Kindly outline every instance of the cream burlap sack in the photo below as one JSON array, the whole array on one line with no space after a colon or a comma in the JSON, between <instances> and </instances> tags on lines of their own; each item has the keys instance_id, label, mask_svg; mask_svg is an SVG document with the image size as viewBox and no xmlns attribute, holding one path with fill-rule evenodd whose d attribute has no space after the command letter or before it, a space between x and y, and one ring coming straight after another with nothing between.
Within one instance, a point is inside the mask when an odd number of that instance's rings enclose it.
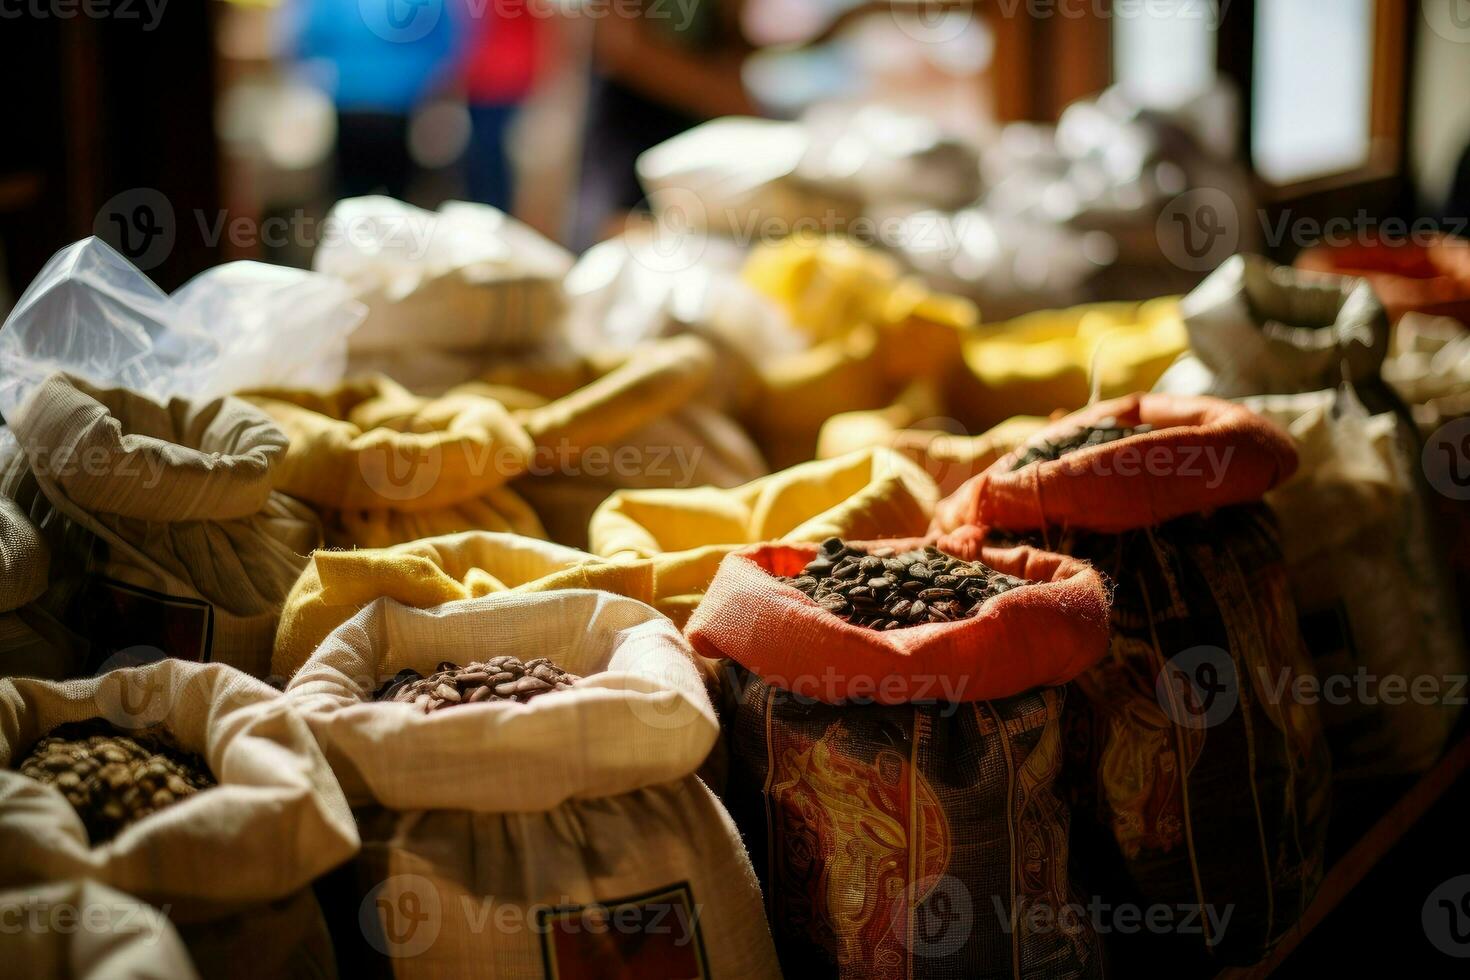
<instances>
[{"instance_id":1,"label":"cream burlap sack","mask_svg":"<svg viewBox=\"0 0 1470 980\"><path fill-rule=\"evenodd\" d=\"M89 877L163 909L183 931L198 930L203 940L193 949L204 975L267 975L288 970L333 972L318 909L302 889L357 851L358 837L343 795L303 721L289 712L275 690L226 666L165 659L145 667L113 671L97 678L58 683L24 679L0 680L0 864L0 887L11 888ZM58 791L12 771L38 739L63 723L102 718L125 731L162 727L184 748L203 757L219 784L132 824L106 845L91 847L83 822ZM245 958L220 935L254 935L273 941L252 943Z\"/></svg>"},{"instance_id":2,"label":"cream burlap sack","mask_svg":"<svg viewBox=\"0 0 1470 980\"><path fill-rule=\"evenodd\" d=\"M755 876L727 814L694 773L714 744L719 728L689 647L672 624L643 603L601 592L570 590L537 594L499 594L419 611L385 598L374 602L327 637L288 686L286 697L312 728L353 802L383 807L361 821L369 838L356 868L368 943L391 959L393 974L404 977L709 976L778 976ZM571 688L522 704L502 702L463 706L426 716L405 703L369 703L378 684L407 666L428 673L442 660L460 663L501 654L546 657L583 678Z\"/></svg>"},{"instance_id":3,"label":"cream burlap sack","mask_svg":"<svg viewBox=\"0 0 1470 980\"><path fill-rule=\"evenodd\" d=\"M163 405L125 389L101 389L73 376L58 373L38 386L11 421L22 453L12 456L0 480L0 492L15 498L47 536L52 551L52 586L37 602L73 634L74 648L52 677L91 673L115 653L144 645L181 659L227 663L259 677L265 674L281 605L311 550L321 543L320 524L307 508L272 489L274 471L286 446L286 436L264 414L234 397L199 404L176 398Z\"/></svg>"},{"instance_id":4,"label":"cream burlap sack","mask_svg":"<svg viewBox=\"0 0 1470 980\"><path fill-rule=\"evenodd\" d=\"M422 539L383 549L322 550L315 553L285 603L272 662L272 675L289 680L327 635L374 600L384 596L418 609L500 592L538 592L565 589L599 589L645 601L653 600L653 570L649 561L614 561L542 540L504 533L474 531Z\"/></svg>"},{"instance_id":5,"label":"cream burlap sack","mask_svg":"<svg viewBox=\"0 0 1470 980\"><path fill-rule=\"evenodd\" d=\"M465 202L450 202L434 213L386 197L372 196L340 200L327 217L328 234L312 259L315 271L344 281L368 311L365 320L347 339L349 375L384 373L418 392L435 392L474 377L497 357L550 344L559 333L559 319L564 303L560 280L572 266L571 254L496 208Z\"/></svg>"},{"instance_id":6,"label":"cream burlap sack","mask_svg":"<svg viewBox=\"0 0 1470 980\"><path fill-rule=\"evenodd\" d=\"M0 960L9 976L36 978L63 977L75 980L196 980L199 976L178 934L163 911L92 880L75 879L0 892Z\"/></svg>"},{"instance_id":7,"label":"cream burlap sack","mask_svg":"<svg viewBox=\"0 0 1470 980\"><path fill-rule=\"evenodd\" d=\"M45 612L34 604L47 590L49 578L50 552L45 540L16 502L0 495L0 676L44 676L55 673L70 657L54 646L64 632ZM0 463L0 474L5 471L4 463Z\"/></svg>"},{"instance_id":8,"label":"cream burlap sack","mask_svg":"<svg viewBox=\"0 0 1470 980\"><path fill-rule=\"evenodd\" d=\"M1431 549L1430 517L1417 491L1413 469L1418 462L1404 444L1402 423L1392 412L1370 415L1349 390L1244 399L1245 404L1288 429L1298 446L1300 465L1295 476L1265 497L1281 524L1284 551L1301 626L1321 684L1321 708L1337 778L1406 773L1425 769L1435 761L1459 715L1460 681L1468 667L1447 582ZM1431 684L1434 695L1425 699L1414 691Z\"/></svg>"}]
</instances>

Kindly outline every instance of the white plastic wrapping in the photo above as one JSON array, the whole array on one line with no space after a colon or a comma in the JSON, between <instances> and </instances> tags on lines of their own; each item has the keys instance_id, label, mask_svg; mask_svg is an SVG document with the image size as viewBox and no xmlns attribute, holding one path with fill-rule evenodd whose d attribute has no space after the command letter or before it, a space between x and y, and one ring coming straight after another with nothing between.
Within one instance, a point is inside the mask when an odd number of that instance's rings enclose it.
<instances>
[{"instance_id":1,"label":"white plastic wrapping","mask_svg":"<svg viewBox=\"0 0 1470 980\"><path fill-rule=\"evenodd\" d=\"M373 196L340 200L328 215L324 237L312 261L315 270L342 282L367 306L367 317L349 341L352 373L382 371L417 391L441 388L473 378L489 355L543 347L553 342L562 306L561 280L573 264L572 254L494 207L450 201L434 213L387 197Z\"/></svg>"},{"instance_id":2,"label":"white plastic wrapping","mask_svg":"<svg viewBox=\"0 0 1470 980\"><path fill-rule=\"evenodd\" d=\"M12 418L28 394L51 374L62 370L103 386L125 387L165 402L170 396L210 399L252 386L329 384L340 380L346 364L347 338L365 314L342 283L314 273L251 262L231 262L200 274L170 296L99 238L88 238L62 249L43 268L17 302L0 333L0 414Z\"/></svg>"}]
</instances>

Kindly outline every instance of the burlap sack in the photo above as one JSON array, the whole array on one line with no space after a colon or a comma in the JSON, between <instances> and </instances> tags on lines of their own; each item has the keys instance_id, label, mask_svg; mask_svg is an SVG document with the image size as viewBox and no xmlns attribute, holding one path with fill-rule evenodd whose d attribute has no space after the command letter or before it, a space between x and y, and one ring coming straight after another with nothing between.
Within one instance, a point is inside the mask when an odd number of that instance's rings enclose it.
<instances>
[{"instance_id":1,"label":"burlap sack","mask_svg":"<svg viewBox=\"0 0 1470 980\"><path fill-rule=\"evenodd\" d=\"M322 919L309 895L299 897L315 878L354 854L359 842L343 795L303 721L284 710L278 692L223 665L165 659L151 665L60 684L26 679L0 680L0 876L0 887L13 888L86 877L164 909L184 933L198 928L202 942L190 946L205 976L334 974ZM37 740L62 723L103 718L125 731L162 726L186 749L201 755L220 784L136 822L105 846L92 847L79 817L58 791L11 771ZM218 937L232 934L257 936L246 958Z\"/></svg>"},{"instance_id":2,"label":"burlap sack","mask_svg":"<svg viewBox=\"0 0 1470 980\"><path fill-rule=\"evenodd\" d=\"M756 447L709 393L718 386L719 356L710 342L690 335L645 344L632 351L603 358L587 357L583 383L538 406L517 412L536 445L529 474L517 482L516 488L530 500L557 541L584 548L587 524L596 508L616 490L627 488L713 486L735 486L764 475L768 470Z\"/></svg>"},{"instance_id":3,"label":"burlap sack","mask_svg":"<svg viewBox=\"0 0 1470 980\"><path fill-rule=\"evenodd\" d=\"M1258 498L1295 472L1296 458L1286 433L1240 406L1215 399L1136 395L1090 406L1042 431L1036 441L1053 440L1106 417L1128 427L1149 422L1154 430L1016 469L1018 449L939 506L937 528L971 525L949 539L962 539L1039 543L1087 561L1113 583L1111 654L1075 680L1077 697L1066 744L1078 808L1078 864L1109 903L1201 909L1198 931L1159 945L1160 962L1206 954L1216 963L1256 963L1301 918L1315 893L1323 869L1330 762L1316 705L1296 698L1296 683L1313 675L1298 629L1276 527Z\"/></svg>"},{"instance_id":4,"label":"burlap sack","mask_svg":"<svg viewBox=\"0 0 1470 980\"><path fill-rule=\"evenodd\" d=\"M1377 241L1333 247L1321 246L1303 251L1296 259L1296 267L1306 270L1367 278L1396 325L1408 313L1450 317L1470 327L1470 241L1446 235L1435 235L1428 241Z\"/></svg>"},{"instance_id":5,"label":"burlap sack","mask_svg":"<svg viewBox=\"0 0 1470 980\"><path fill-rule=\"evenodd\" d=\"M653 568L647 560L613 561L545 541L510 534L472 531L423 539L383 549L321 550L314 553L286 602L276 640L271 672L276 676L288 680L328 634L375 599L385 596L411 607L424 608L500 592L538 592L565 589L600 589L647 602L653 598Z\"/></svg>"},{"instance_id":6,"label":"burlap sack","mask_svg":"<svg viewBox=\"0 0 1470 980\"><path fill-rule=\"evenodd\" d=\"M1392 398L1379 374L1389 346L1389 321L1385 310L1366 280L1294 270L1258 256L1241 255L1228 260L1180 303L1191 352L1161 377L1156 389L1178 394L1207 394L1226 398L1327 390L1347 380L1360 389L1372 411L1386 411Z\"/></svg>"},{"instance_id":7,"label":"burlap sack","mask_svg":"<svg viewBox=\"0 0 1470 980\"><path fill-rule=\"evenodd\" d=\"M962 370L954 373L945 395L950 412L968 431L982 432L1015 415L1049 416L1058 409L1069 411L1084 407L1095 392L1103 399L1149 388L1188 345L1175 298L1139 303L1108 303L1030 314L1010 321L983 326L964 343Z\"/></svg>"},{"instance_id":8,"label":"burlap sack","mask_svg":"<svg viewBox=\"0 0 1470 980\"><path fill-rule=\"evenodd\" d=\"M887 448L917 463L935 482L945 497L1036 434L1049 420L1036 416L1016 416L974 437L956 431L959 424L952 419L940 418L934 402L927 398L917 403L902 398L893 405L879 411L842 413L829 419L820 432L817 451L818 459L831 459L864 449Z\"/></svg>"},{"instance_id":9,"label":"burlap sack","mask_svg":"<svg viewBox=\"0 0 1470 980\"><path fill-rule=\"evenodd\" d=\"M835 413L885 408L914 381L928 380L938 384L956 369L963 344L978 323L979 313L967 299L932 292L915 277L902 275L891 258L840 238L818 241L796 235L784 242L755 249L744 269L745 280L784 309L794 324L814 340L812 348L762 365L766 391L744 417L763 453L776 466L790 466L813 458L820 427Z\"/></svg>"},{"instance_id":10,"label":"burlap sack","mask_svg":"<svg viewBox=\"0 0 1470 980\"><path fill-rule=\"evenodd\" d=\"M719 727L688 647L671 624L643 603L601 592L570 590L530 595L501 593L420 611L386 599L375 602L329 635L290 683L286 696L312 728L353 801L387 808L363 819L367 842L357 868L369 944L388 957L395 976L777 976L754 874L726 813L693 772L714 744ZM424 716L409 705L367 703L379 683L407 666L429 673L441 659L460 663L502 652L546 657L583 678L570 689L523 704L491 702ZM621 927L593 921L625 910Z\"/></svg>"},{"instance_id":11,"label":"burlap sack","mask_svg":"<svg viewBox=\"0 0 1470 980\"><path fill-rule=\"evenodd\" d=\"M564 304L560 281L573 264L571 254L495 208L463 202L448 202L437 212L428 212L390 198L372 196L340 200L328 215L324 240L312 259L316 271L345 281L367 308L367 317L348 338L350 375L384 373L417 392L435 392L473 377L496 357L545 345L556 336L558 319Z\"/></svg>"},{"instance_id":12,"label":"burlap sack","mask_svg":"<svg viewBox=\"0 0 1470 980\"><path fill-rule=\"evenodd\" d=\"M36 631L37 616L50 620L42 610L28 608L47 590L50 561L49 549L42 536L15 502L8 497L0 496L0 676L47 676L68 660L66 655L55 650L43 633ZM0 473L5 472L5 464L0 461Z\"/></svg>"},{"instance_id":13,"label":"burlap sack","mask_svg":"<svg viewBox=\"0 0 1470 980\"><path fill-rule=\"evenodd\" d=\"M531 439L500 402L459 393L434 399L419 398L384 376L349 382L331 391L263 390L243 395L275 418L290 438L275 481L278 488L314 505L322 515L328 546L384 547L427 536L474 529L509 531L540 538L545 535L532 509L504 484L525 471L532 452Z\"/></svg>"},{"instance_id":14,"label":"burlap sack","mask_svg":"<svg viewBox=\"0 0 1470 980\"><path fill-rule=\"evenodd\" d=\"M0 484L46 532L52 552L52 587L35 603L70 633L65 661L46 676L61 677L90 673L115 653L142 645L187 660L223 662L260 677L265 674L281 604L322 533L310 510L271 489L274 472L285 446L285 435L262 413L232 397L197 405L177 398L164 405L122 389L100 389L69 375L54 375L38 387L11 423L23 453L12 456Z\"/></svg>"},{"instance_id":15,"label":"burlap sack","mask_svg":"<svg viewBox=\"0 0 1470 980\"><path fill-rule=\"evenodd\" d=\"M1068 914L1081 906L1068 876L1068 811L1055 786L1061 767L1064 687L1015 692L1040 676L1063 681L1094 662L1107 649L1107 597L1098 576L1080 563L1022 548L977 554L994 567L1041 581L989 600L978 619L882 632L851 626L770 577L800 568L814 548L771 546L730 555L687 629L696 650L708 657L727 657L724 717L731 754L727 801L757 863L784 971L788 976L925 977L1102 976L1101 947L1086 916Z\"/></svg>"},{"instance_id":16,"label":"burlap sack","mask_svg":"<svg viewBox=\"0 0 1470 980\"><path fill-rule=\"evenodd\" d=\"M780 228L800 227L810 222L846 222L858 217L861 202L848 190L811 179L802 172L804 159L810 152L810 137L802 125L795 122L728 116L705 121L641 153L636 162L637 175L656 217L679 228L734 236L749 235L753 225L776 222Z\"/></svg>"},{"instance_id":17,"label":"burlap sack","mask_svg":"<svg viewBox=\"0 0 1470 980\"><path fill-rule=\"evenodd\" d=\"M833 535L857 539L923 534L938 494L933 482L915 465L893 453L881 449L856 453L841 459L809 462L729 490L707 487L678 490L620 491L599 507L588 526L591 551L615 559L652 558L656 608L682 624L699 601L725 555L745 545L765 541L817 542Z\"/></svg>"},{"instance_id":18,"label":"burlap sack","mask_svg":"<svg viewBox=\"0 0 1470 980\"><path fill-rule=\"evenodd\" d=\"M0 958L10 976L64 978L79 980L196 980L199 976L183 943L164 912L95 881L75 879L0 892L0 918L6 926L0 930Z\"/></svg>"},{"instance_id":19,"label":"burlap sack","mask_svg":"<svg viewBox=\"0 0 1470 980\"><path fill-rule=\"evenodd\" d=\"M1302 472L1298 486L1313 486L1289 511L1276 507L1284 530L1291 580L1310 649L1325 682L1358 684L1337 670L1371 675L1374 687L1387 677L1409 683L1465 673L1469 661L1439 534L1433 528L1421 447L1410 411L1380 374L1390 340L1389 317L1367 280L1283 268L1257 257L1238 257L1227 262L1181 304L1194 352L1160 379L1160 389L1231 397L1301 395L1301 399L1250 403L1298 435L1321 423L1327 430L1314 438L1312 467L1321 477ZM1376 710L1355 693L1346 698L1357 705L1324 703L1340 777L1422 770L1433 759L1455 708L1405 704L1389 710L1375 692ZM1426 720L1392 723L1381 716L1384 710L1426 715ZM1361 710L1366 730L1348 736L1341 723ZM1392 518L1370 502L1392 497ZM1356 528L1371 528L1361 541L1345 546ZM1368 608L1383 608L1382 618L1359 615ZM1333 395L1343 381L1350 384L1352 395ZM1456 698L1441 686L1440 701ZM1322 555L1320 562L1306 560L1306 553ZM1401 750L1392 745L1396 738L1407 739Z\"/></svg>"},{"instance_id":20,"label":"burlap sack","mask_svg":"<svg viewBox=\"0 0 1470 980\"><path fill-rule=\"evenodd\" d=\"M1458 682L1469 668L1445 578L1430 547L1429 519L1416 490L1412 459L1403 452L1399 420L1391 413L1369 414L1350 391L1246 399L1248 405L1287 428L1298 445L1301 467L1297 475L1265 498L1280 520L1291 584L1306 640L1323 688L1322 713L1339 779L1416 772L1433 764L1460 715ZM1411 692L1417 684L1432 684L1435 696L1396 698L1385 685L1399 677Z\"/></svg>"}]
</instances>

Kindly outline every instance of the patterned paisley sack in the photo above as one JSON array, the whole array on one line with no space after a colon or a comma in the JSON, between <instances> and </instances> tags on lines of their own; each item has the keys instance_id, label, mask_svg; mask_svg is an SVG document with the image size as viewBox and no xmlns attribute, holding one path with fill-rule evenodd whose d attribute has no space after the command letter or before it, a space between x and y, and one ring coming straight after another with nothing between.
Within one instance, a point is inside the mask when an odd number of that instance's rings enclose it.
<instances>
[{"instance_id":1,"label":"patterned paisley sack","mask_svg":"<svg viewBox=\"0 0 1470 980\"><path fill-rule=\"evenodd\" d=\"M1100 977L1099 940L1079 908L1068 874L1068 809L1054 786L1062 765L1064 683L1104 653L1107 599L1098 575L1077 561L1024 548L984 550L979 556L992 567L1032 582L987 601L974 618L879 632L845 622L773 576L797 574L815 554L816 545L762 545L728 555L687 629L696 650L708 658L725 658L725 721L731 756L727 799L760 873L784 971L792 977L898 978Z\"/></svg>"},{"instance_id":2,"label":"patterned paisley sack","mask_svg":"<svg viewBox=\"0 0 1470 980\"><path fill-rule=\"evenodd\" d=\"M976 541L1034 540L1089 561L1113 583L1111 650L1101 662L1077 678L1067 742L1080 836L1099 843L1073 852L1083 872L1110 904L1164 905L1193 921L1175 935L1180 955L1199 956L1198 938L1219 963L1254 963L1295 923L1313 897L1322 869L1329 763L1315 704L1296 701L1296 680L1312 673L1299 633L1275 524L1258 499L1297 466L1287 434L1242 407L1214 399L1136 395L1097 404L1055 423L940 504L936 527Z\"/></svg>"}]
</instances>

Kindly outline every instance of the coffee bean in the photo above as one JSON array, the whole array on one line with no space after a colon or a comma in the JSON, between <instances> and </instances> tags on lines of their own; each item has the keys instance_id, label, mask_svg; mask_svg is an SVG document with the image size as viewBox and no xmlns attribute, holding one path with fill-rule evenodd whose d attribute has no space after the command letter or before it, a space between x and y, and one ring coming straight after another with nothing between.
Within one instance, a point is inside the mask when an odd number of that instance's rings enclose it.
<instances>
[{"instance_id":1,"label":"coffee bean","mask_svg":"<svg viewBox=\"0 0 1470 980\"><path fill-rule=\"evenodd\" d=\"M1012 471L1019 470L1032 463L1052 461L1081 449L1106 444L1152 431L1153 427L1147 423L1132 427L1120 426L1114 418L1105 418L1090 426L1084 427L1071 434L1046 442L1027 447L1012 466Z\"/></svg>"},{"instance_id":2,"label":"coffee bean","mask_svg":"<svg viewBox=\"0 0 1470 980\"><path fill-rule=\"evenodd\" d=\"M203 759L182 749L169 733L161 729L125 734L101 720L63 724L39 740L18 767L23 775L55 786L78 812L94 846L109 841L126 826L180 800L216 784Z\"/></svg>"},{"instance_id":3,"label":"coffee bean","mask_svg":"<svg viewBox=\"0 0 1470 980\"><path fill-rule=\"evenodd\" d=\"M987 598L1024 584L1023 580L999 573L978 562L965 562L931 548L899 555L884 547L885 556L862 553L848 545L836 546L831 539L823 544L821 553L797 575L780 579L803 593L827 611L857 625L882 631L929 623L953 621L975 613ZM825 556L841 555L834 563Z\"/></svg>"},{"instance_id":4,"label":"coffee bean","mask_svg":"<svg viewBox=\"0 0 1470 980\"><path fill-rule=\"evenodd\" d=\"M565 672L548 658L535 658L524 663L512 656L498 656L481 663L471 663L462 667L446 662L439 665L441 669L425 678L411 671L401 673L377 692L374 700L410 703L420 712L427 713L462 704L483 703L494 700L513 700L524 702L535 696L551 691L568 689L580 678Z\"/></svg>"}]
</instances>

